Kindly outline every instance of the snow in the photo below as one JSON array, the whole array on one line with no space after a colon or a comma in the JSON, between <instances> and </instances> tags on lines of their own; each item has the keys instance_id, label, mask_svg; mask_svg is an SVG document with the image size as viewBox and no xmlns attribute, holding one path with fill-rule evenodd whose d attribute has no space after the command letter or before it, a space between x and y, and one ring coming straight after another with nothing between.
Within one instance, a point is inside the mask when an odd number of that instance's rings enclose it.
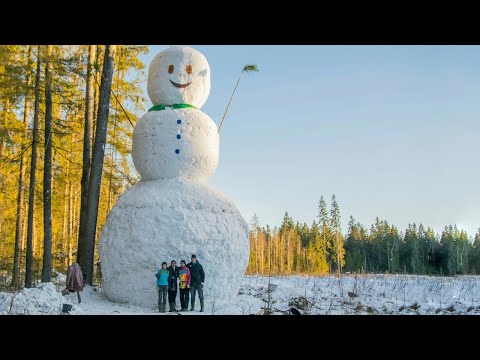
<instances>
[{"instance_id":1,"label":"snow","mask_svg":"<svg viewBox=\"0 0 480 360\"><path fill-rule=\"evenodd\" d=\"M295 276L271 278L271 283L277 286L271 293L271 308L276 309L276 313L281 313L293 306L305 314L323 315L376 314L480 314L480 277L476 276L446 277L436 277L405 275L362 275L364 276L320 277L303 277ZM247 278L249 283L243 282L237 303L242 303L242 314L247 308L257 309L259 305L265 306L264 300L268 299L268 278L253 276ZM252 296L259 299L255 302L250 301Z\"/></svg>"},{"instance_id":2,"label":"snow","mask_svg":"<svg viewBox=\"0 0 480 360\"><path fill-rule=\"evenodd\" d=\"M163 104L171 104L186 103L200 108L206 101L210 92L210 67L204 55L191 47L181 46L177 46L168 48L155 56L150 65L149 69L147 89L150 99L154 105ZM172 82L182 85L191 84L186 87L182 88L175 87ZM188 75L187 68L190 64L192 72ZM173 64L173 73L169 73L169 67Z\"/></svg>"},{"instance_id":3,"label":"snow","mask_svg":"<svg viewBox=\"0 0 480 360\"><path fill-rule=\"evenodd\" d=\"M198 260L203 266L206 275L204 287L205 297L216 298L218 302L229 301L236 295L248 261L249 253L248 225L234 205L227 197L208 185L193 181L177 179L140 181L123 194L109 214L106 223L103 227L99 246L104 290L109 299L119 302L129 302L133 304L155 306L157 295L154 285L156 271L163 261L169 262L174 259L180 264L180 260L190 261L191 254L196 254Z\"/></svg>"},{"instance_id":4,"label":"snow","mask_svg":"<svg viewBox=\"0 0 480 360\"><path fill-rule=\"evenodd\" d=\"M219 159L219 141L218 128L211 118L199 110L190 108L182 109L174 109L168 108L164 110L148 112L136 124L133 136L132 159L136 168L144 180L180 177L195 179L204 182L215 172ZM181 123L176 123L179 118Z\"/></svg>"},{"instance_id":5,"label":"snow","mask_svg":"<svg viewBox=\"0 0 480 360\"><path fill-rule=\"evenodd\" d=\"M8 293L0 293L0 315L15 314L37 315L44 314L55 315L61 313L62 305L62 296L53 283L43 283L36 288L24 289L19 292L14 294Z\"/></svg>"},{"instance_id":6,"label":"snow","mask_svg":"<svg viewBox=\"0 0 480 360\"><path fill-rule=\"evenodd\" d=\"M434 277L407 275L363 275L365 276L316 277L286 276L282 277L244 276L238 293L230 303L217 304L205 295L205 313L181 312L182 315L219 315L243 315L261 313L263 308L270 308L275 315L286 314L290 308L294 307L304 314L321 315L368 315L381 314L404 315L429 314L480 315L480 276ZM161 314L155 306L140 306L110 302L101 289L87 286L81 294L82 302L78 304L76 292L62 297L60 293L62 286L48 283L32 289L25 289L16 294L0 293L0 314L60 314L63 303L73 304L70 315L103 314L119 315L138 314L165 315L176 315L176 313ZM179 308L179 296L177 295L177 308Z\"/></svg>"}]
</instances>

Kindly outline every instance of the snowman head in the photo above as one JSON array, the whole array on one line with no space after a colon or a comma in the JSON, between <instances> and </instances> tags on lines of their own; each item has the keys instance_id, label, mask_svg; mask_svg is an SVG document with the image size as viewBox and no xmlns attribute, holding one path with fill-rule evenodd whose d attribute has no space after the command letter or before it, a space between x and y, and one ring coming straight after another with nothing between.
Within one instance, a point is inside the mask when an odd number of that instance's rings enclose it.
<instances>
[{"instance_id":1,"label":"snowman head","mask_svg":"<svg viewBox=\"0 0 480 360\"><path fill-rule=\"evenodd\" d=\"M189 104L199 108L205 103L209 95L210 89L210 67L205 57L199 52L192 48L184 46L170 47L156 55L150 64L148 78L148 94L151 100L154 105L169 105L181 103Z\"/></svg>"}]
</instances>

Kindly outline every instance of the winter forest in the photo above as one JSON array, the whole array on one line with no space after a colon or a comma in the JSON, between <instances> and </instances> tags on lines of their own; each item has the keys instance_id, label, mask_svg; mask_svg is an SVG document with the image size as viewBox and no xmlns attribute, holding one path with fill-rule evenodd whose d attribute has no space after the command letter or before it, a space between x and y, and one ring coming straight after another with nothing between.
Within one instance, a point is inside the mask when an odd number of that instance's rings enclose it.
<instances>
[{"instance_id":1,"label":"winter forest","mask_svg":"<svg viewBox=\"0 0 480 360\"><path fill-rule=\"evenodd\" d=\"M473 238L463 230L459 230L455 225L446 225L441 234L436 234L432 229L421 224L409 224L408 228L403 230L379 218L368 228L358 222L351 216L348 223L348 232L342 235L340 223L340 209L334 194L331 200L330 211L323 197L319 201L318 217L310 226L296 222L286 212L280 227L272 229L267 225L263 228L255 216L250 225L251 252L247 273L254 274L293 274L324 275L332 273L377 273L431 275L447 276L461 274L478 274L480 270L480 231Z\"/></svg>"},{"instance_id":2,"label":"winter forest","mask_svg":"<svg viewBox=\"0 0 480 360\"><path fill-rule=\"evenodd\" d=\"M131 139L136 116L145 110L146 100L142 97L139 82L144 73L145 65L139 59L139 55L149 51L147 46L50 46L0 46L0 94L1 98L0 153L0 213L0 260L3 286L30 287L38 281L50 281L52 269L62 272L76 259L87 269L87 282L92 283L94 256L94 243L109 211L123 192L138 179L128 158L131 147ZM99 170L103 172L100 187L98 204L92 198L92 205L88 211L88 198L90 179L98 182ZM110 84L108 92L101 94L102 74L105 70ZM108 134L102 134L100 130L105 129L108 120ZM97 118L99 113L109 117L102 120ZM5 278L11 279L11 284L5 284ZM97 161L94 154L97 148Z\"/></svg>"},{"instance_id":3,"label":"winter forest","mask_svg":"<svg viewBox=\"0 0 480 360\"><path fill-rule=\"evenodd\" d=\"M87 284L97 284L102 281L98 269L98 237L107 216L119 197L140 178L130 160L132 134L137 120L150 104L142 95L141 83L146 76L146 65L139 58L150 50L147 46L117 46L89 45L69 46L37 45L23 46L0 45L0 291L34 287L38 283L51 281L53 272L63 273L74 260L85 270ZM318 202L318 214L311 224L299 223L286 212L279 228L261 224L256 215L250 222L250 258L246 273L250 275L313 275L366 273L379 274L410 274L448 276L480 273L480 232L469 234L448 223L439 235L426 224L411 224L404 230L378 217L372 225L361 224L352 217L344 219L335 195L330 198L312 199L312 203ZM348 233L342 233L341 224L348 221Z\"/></svg>"}]
</instances>

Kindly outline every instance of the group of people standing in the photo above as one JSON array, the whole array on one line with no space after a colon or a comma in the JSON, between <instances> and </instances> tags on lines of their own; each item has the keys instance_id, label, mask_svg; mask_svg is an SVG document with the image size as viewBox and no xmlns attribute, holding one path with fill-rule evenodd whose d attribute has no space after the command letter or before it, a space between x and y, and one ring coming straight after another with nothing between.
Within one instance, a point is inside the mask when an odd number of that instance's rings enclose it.
<instances>
[{"instance_id":1,"label":"group of people standing","mask_svg":"<svg viewBox=\"0 0 480 360\"><path fill-rule=\"evenodd\" d=\"M190 311L195 311L195 299L197 291L201 307L199 312L204 312L204 305L203 286L205 279L205 273L201 264L198 262L195 254L192 254L190 263L186 264L185 260L181 260L180 267L176 267L176 261L172 260L168 268L166 262L162 262L162 268L158 270L156 275L157 279L157 290L159 295L158 302L159 312L166 313L166 299L168 293L168 300L170 309L169 312L176 312L175 303L178 288L180 291L180 297L181 309L178 311L188 311L188 305L191 290L191 306Z\"/></svg>"}]
</instances>

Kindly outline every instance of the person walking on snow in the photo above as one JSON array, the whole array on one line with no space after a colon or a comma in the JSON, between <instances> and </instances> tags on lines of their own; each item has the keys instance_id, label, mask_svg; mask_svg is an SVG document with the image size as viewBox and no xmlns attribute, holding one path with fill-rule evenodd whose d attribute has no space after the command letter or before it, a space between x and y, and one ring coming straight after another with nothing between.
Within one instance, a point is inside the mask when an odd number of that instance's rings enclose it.
<instances>
[{"instance_id":1,"label":"person walking on snow","mask_svg":"<svg viewBox=\"0 0 480 360\"><path fill-rule=\"evenodd\" d=\"M186 263L185 260L181 260L181 266L179 269L179 279L180 297L181 307L180 311L187 311L188 309L189 296L190 288L190 281L191 277L189 269L186 267Z\"/></svg>"},{"instance_id":2,"label":"person walking on snow","mask_svg":"<svg viewBox=\"0 0 480 360\"><path fill-rule=\"evenodd\" d=\"M195 307L195 297L197 290L200 301L201 308L199 312L204 312L204 304L203 287L205 279L205 273L202 265L198 262L195 253L191 257L191 262L186 266L190 269L191 279L191 307L190 311L194 311Z\"/></svg>"},{"instance_id":3,"label":"person walking on snow","mask_svg":"<svg viewBox=\"0 0 480 360\"><path fill-rule=\"evenodd\" d=\"M165 313L166 311L166 302L168 286L169 272L167 268L167 264L168 263L164 262L162 264L162 268L158 271L156 275L157 279L157 289L159 296L158 302L159 312Z\"/></svg>"},{"instance_id":4,"label":"person walking on snow","mask_svg":"<svg viewBox=\"0 0 480 360\"><path fill-rule=\"evenodd\" d=\"M175 312L176 310L175 305L178 285L177 283L179 275L179 271L177 266L176 268L176 261L172 259L171 264L172 265L167 268L169 270L168 289L168 299L170 308L169 312Z\"/></svg>"}]
</instances>

